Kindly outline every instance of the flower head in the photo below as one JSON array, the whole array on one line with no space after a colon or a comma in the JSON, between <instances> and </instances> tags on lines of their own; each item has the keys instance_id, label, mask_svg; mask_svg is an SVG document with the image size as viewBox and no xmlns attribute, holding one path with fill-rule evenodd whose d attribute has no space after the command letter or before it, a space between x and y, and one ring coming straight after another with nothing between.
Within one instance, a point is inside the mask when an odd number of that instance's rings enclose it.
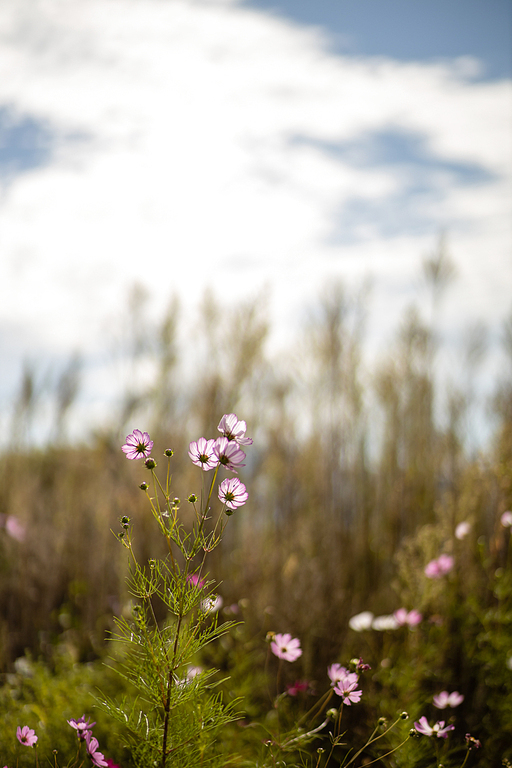
<instances>
[{"instance_id":1,"label":"flower head","mask_svg":"<svg viewBox=\"0 0 512 768\"><path fill-rule=\"evenodd\" d=\"M352 617L349 621L349 627L355 631L359 632L365 630L370 629L374 618L374 614L369 611L364 611Z\"/></svg>"},{"instance_id":2,"label":"flower head","mask_svg":"<svg viewBox=\"0 0 512 768\"><path fill-rule=\"evenodd\" d=\"M473 748L481 748L482 744L479 740L473 737L472 737L470 733L466 733L468 734L465 734L465 739L467 746L468 750L471 750Z\"/></svg>"},{"instance_id":3,"label":"flower head","mask_svg":"<svg viewBox=\"0 0 512 768\"><path fill-rule=\"evenodd\" d=\"M20 744L28 746L35 746L38 739L34 731L27 726L19 727L18 725L16 733L17 738Z\"/></svg>"},{"instance_id":4,"label":"flower head","mask_svg":"<svg viewBox=\"0 0 512 768\"><path fill-rule=\"evenodd\" d=\"M252 438L245 437L245 433L247 428L246 421L238 420L236 414L233 413L229 414L225 414L219 423L218 430L230 441L234 441L240 445L251 445L253 442Z\"/></svg>"},{"instance_id":5,"label":"flower head","mask_svg":"<svg viewBox=\"0 0 512 768\"><path fill-rule=\"evenodd\" d=\"M226 478L220 484L218 490L218 497L223 504L231 510L233 510L245 504L248 498L248 493L244 484L237 478Z\"/></svg>"},{"instance_id":6,"label":"flower head","mask_svg":"<svg viewBox=\"0 0 512 768\"><path fill-rule=\"evenodd\" d=\"M246 454L240 449L238 443L234 441L229 441L227 437L219 437L214 443L213 451L218 462L223 465L228 469L236 473L237 467L246 466L242 463L246 457Z\"/></svg>"},{"instance_id":7,"label":"flower head","mask_svg":"<svg viewBox=\"0 0 512 768\"><path fill-rule=\"evenodd\" d=\"M85 719L85 714L77 720L73 719L67 721L69 725L77 731L77 734L80 739L85 739L87 734L87 733L91 733L92 728L96 723Z\"/></svg>"},{"instance_id":8,"label":"flower head","mask_svg":"<svg viewBox=\"0 0 512 768\"><path fill-rule=\"evenodd\" d=\"M288 695L293 696L297 696L298 693L304 692L308 690L309 686L308 681L302 681L298 680L292 685L287 687L286 691Z\"/></svg>"},{"instance_id":9,"label":"flower head","mask_svg":"<svg viewBox=\"0 0 512 768\"><path fill-rule=\"evenodd\" d=\"M422 716L419 721L414 723L414 727L418 733L428 736L435 736L439 738L447 738L448 732L454 729L454 725L444 726L444 721L438 721L432 726L430 726L425 716Z\"/></svg>"},{"instance_id":10,"label":"flower head","mask_svg":"<svg viewBox=\"0 0 512 768\"><path fill-rule=\"evenodd\" d=\"M331 685L334 686L340 682L344 680L350 680L350 682L358 682L358 676L355 672L351 672L346 668L337 663L328 666L327 673L331 681Z\"/></svg>"},{"instance_id":11,"label":"flower head","mask_svg":"<svg viewBox=\"0 0 512 768\"><path fill-rule=\"evenodd\" d=\"M398 628L399 624L394 615L383 615L377 617L373 619L371 627L375 630L380 631L393 630Z\"/></svg>"},{"instance_id":12,"label":"flower head","mask_svg":"<svg viewBox=\"0 0 512 768\"><path fill-rule=\"evenodd\" d=\"M222 607L223 603L223 598L219 595L211 595L200 602L202 603L200 605L202 611L207 614L214 613L218 612Z\"/></svg>"},{"instance_id":13,"label":"flower head","mask_svg":"<svg viewBox=\"0 0 512 768\"><path fill-rule=\"evenodd\" d=\"M188 454L194 464L200 467L205 471L211 470L217 466L219 461L214 452L215 439L206 440L203 436L197 441L192 441L189 446Z\"/></svg>"},{"instance_id":14,"label":"flower head","mask_svg":"<svg viewBox=\"0 0 512 768\"><path fill-rule=\"evenodd\" d=\"M127 458L131 460L142 458L148 458L153 447L153 442L147 432L142 432L138 429L135 429L131 434L126 437L126 443L122 446L122 450L126 455Z\"/></svg>"},{"instance_id":15,"label":"flower head","mask_svg":"<svg viewBox=\"0 0 512 768\"><path fill-rule=\"evenodd\" d=\"M440 578L450 572L454 565L454 559L451 555L443 554L438 557L439 558L433 560L428 563L424 570L425 575L429 578L435 579Z\"/></svg>"},{"instance_id":16,"label":"flower head","mask_svg":"<svg viewBox=\"0 0 512 768\"><path fill-rule=\"evenodd\" d=\"M92 760L93 764L99 768L108 768L108 764L103 755L99 750L99 744L97 739L91 736L89 731L86 737L86 744L87 752Z\"/></svg>"},{"instance_id":17,"label":"flower head","mask_svg":"<svg viewBox=\"0 0 512 768\"><path fill-rule=\"evenodd\" d=\"M337 683L333 691L343 699L343 703L349 706L353 703L359 703L362 695L362 690L356 690L358 684L357 680L355 681L351 680L347 677Z\"/></svg>"},{"instance_id":18,"label":"flower head","mask_svg":"<svg viewBox=\"0 0 512 768\"><path fill-rule=\"evenodd\" d=\"M201 578L200 578L198 574L189 574L187 577L187 583L198 589L202 589L205 585L205 580Z\"/></svg>"},{"instance_id":19,"label":"flower head","mask_svg":"<svg viewBox=\"0 0 512 768\"><path fill-rule=\"evenodd\" d=\"M435 707L441 709L448 707L455 707L461 704L464 699L463 695L456 691L449 693L447 691L443 691L433 697L433 702Z\"/></svg>"},{"instance_id":20,"label":"flower head","mask_svg":"<svg viewBox=\"0 0 512 768\"><path fill-rule=\"evenodd\" d=\"M423 617L421 613L414 609L409 612L404 608L401 608L395 611L393 615L396 621L399 626L407 625L411 627L415 626L421 623Z\"/></svg>"},{"instance_id":21,"label":"flower head","mask_svg":"<svg viewBox=\"0 0 512 768\"><path fill-rule=\"evenodd\" d=\"M505 511L501 516L500 521L502 526L505 527L512 527L512 512L510 511Z\"/></svg>"},{"instance_id":22,"label":"flower head","mask_svg":"<svg viewBox=\"0 0 512 768\"><path fill-rule=\"evenodd\" d=\"M471 525L468 521L464 521L459 523L456 527L455 532L455 537L459 540L463 540L469 533L471 529Z\"/></svg>"},{"instance_id":23,"label":"flower head","mask_svg":"<svg viewBox=\"0 0 512 768\"><path fill-rule=\"evenodd\" d=\"M277 633L274 637L273 641L271 643L271 651L279 658L292 662L298 659L302 654L302 650L300 647L300 640L296 638L292 638L291 634L287 633L281 634Z\"/></svg>"}]
</instances>

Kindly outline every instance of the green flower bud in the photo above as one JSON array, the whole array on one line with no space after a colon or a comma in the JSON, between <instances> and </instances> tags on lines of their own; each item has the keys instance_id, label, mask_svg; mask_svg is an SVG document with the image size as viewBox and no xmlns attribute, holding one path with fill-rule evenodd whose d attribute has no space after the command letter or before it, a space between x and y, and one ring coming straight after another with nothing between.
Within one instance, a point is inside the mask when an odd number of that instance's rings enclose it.
<instances>
[{"instance_id":1,"label":"green flower bud","mask_svg":"<svg viewBox=\"0 0 512 768\"><path fill-rule=\"evenodd\" d=\"M197 497L195 494L191 494L188 498L188 500L190 503L194 503L197 502Z\"/></svg>"},{"instance_id":2,"label":"green flower bud","mask_svg":"<svg viewBox=\"0 0 512 768\"><path fill-rule=\"evenodd\" d=\"M174 453L172 449L167 449L164 451L164 455L169 458L173 456L173 452Z\"/></svg>"},{"instance_id":3,"label":"green flower bud","mask_svg":"<svg viewBox=\"0 0 512 768\"><path fill-rule=\"evenodd\" d=\"M146 468L150 470L156 468L157 464L155 460L151 457L147 457L149 458L146 458L144 463Z\"/></svg>"},{"instance_id":4,"label":"green flower bud","mask_svg":"<svg viewBox=\"0 0 512 768\"><path fill-rule=\"evenodd\" d=\"M408 719L409 717L408 713L404 711L404 712L401 713L400 716L401 719L404 720Z\"/></svg>"},{"instance_id":5,"label":"green flower bud","mask_svg":"<svg viewBox=\"0 0 512 768\"><path fill-rule=\"evenodd\" d=\"M144 482L140 484L139 488L144 491L146 491L148 488L149 487L147 483L145 482Z\"/></svg>"}]
</instances>

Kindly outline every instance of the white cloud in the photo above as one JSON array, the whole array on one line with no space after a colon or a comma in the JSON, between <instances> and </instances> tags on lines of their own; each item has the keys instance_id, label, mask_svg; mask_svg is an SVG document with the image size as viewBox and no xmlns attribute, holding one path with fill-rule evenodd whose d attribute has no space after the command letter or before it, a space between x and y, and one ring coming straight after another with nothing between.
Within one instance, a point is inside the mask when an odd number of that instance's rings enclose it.
<instances>
[{"instance_id":1,"label":"white cloud","mask_svg":"<svg viewBox=\"0 0 512 768\"><path fill-rule=\"evenodd\" d=\"M356 282L369 271L376 275L376 302L393 322L407 297L395 302L396 285L411 286L421 258L432 246L440 227L447 228L461 277L449 317L471 318L477 311L494 322L508 309L511 283L510 166L511 83L472 82L467 63L426 64L334 56L319 33L228 1L171 0L5 0L0 6L0 103L20 119L27 115L51 128L55 143L51 162L19 174L5 186L0 203L0 279L4 288L0 322L20 329L20 355L31 347L52 351L97 345L105 317L123 306L127 287L136 279L148 285L161 305L173 290L193 298L209 283L220 290L237 280L236 295L250 294L265 283L274 290L274 313L283 327L326 278L336 274ZM392 131L408 132L424 140L425 163L365 162L366 139ZM470 186L463 177L466 164L481 174ZM355 146L357 157L345 152L347 142Z\"/></svg>"}]
</instances>

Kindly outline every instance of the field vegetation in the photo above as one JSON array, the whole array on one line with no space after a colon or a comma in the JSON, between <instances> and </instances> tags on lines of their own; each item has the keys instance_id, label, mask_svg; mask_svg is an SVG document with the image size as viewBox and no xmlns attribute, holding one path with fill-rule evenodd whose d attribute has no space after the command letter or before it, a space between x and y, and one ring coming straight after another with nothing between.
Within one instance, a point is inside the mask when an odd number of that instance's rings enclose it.
<instances>
[{"instance_id":1,"label":"field vegetation","mask_svg":"<svg viewBox=\"0 0 512 768\"><path fill-rule=\"evenodd\" d=\"M124 768L137 764L122 739L122 725L94 706L100 689L108 698L131 693L132 683L114 673L123 653L110 638L116 631L115 617L130 619L135 599L127 584L129 557L117 536L120 518L129 515L135 556L140 564L166 557L167 549L139 485L149 476L142 463L128 461L119 448L134 427L151 433L156 461L172 448L173 489L185 530L192 530L194 517L187 497L200 491L201 473L187 455L189 441L216 436L220 416L233 412L244 421L254 442L239 473L250 500L230 517L222 541L209 555L207 570L222 601L218 616L240 623L199 651L194 662L203 669L217 668L218 687L227 703L236 701L242 718L222 728L215 741L219 765L348 765L347 753L316 737L301 750L276 755L259 728L295 723L329 690L328 666L361 658L372 668L363 673L361 702L344 707L342 731L357 752L382 717L391 725L405 711L409 717L355 758L353 765L409 766L472 765L493 768L512 758L512 321L504 320L502 331L502 375L490 400L482 404L473 384L479 365L485 364L485 336L479 327L469 335L454 380L448 383L437 374L442 347L434 323L452 275L442 251L424 263L424 276L432 302L428 320L411 306L389 348L369 365L364 356L365 297L350 295L339 285L331 285L316 303L293 348L277 356L268 350L269 323L263 299L228 307L211 295L205 296L196 329L183 341L177 300L157 323L147 320L144 291L134 289L117 353L122 389L108 421L81 442L66 440L67 424L80 398L80 363L74 358L53 388L53 422L47 442L34 448L31 441L42 397L37 371L27 368L10 415L11 432L0 463L0 757L10 767L33 756L16 742L16 727L27 724L39 734L38 752L70 754L77 736L65 721L90 714L103 753ZM300 639L302 654L295 662L280 662L268 649L272 631ZM447 739L407 737L421 716L455 725ZM475 413L484 413L492 437L477 448L473 440ZM457 706L436 710L432 698L444 690L464 697ZM417 612L421 618L396 625L390 619L399 608ZM466 733L483 744L468 753ZM156 621L166 621L165 604L156 605Z\"/></svg>"}]
</instances>

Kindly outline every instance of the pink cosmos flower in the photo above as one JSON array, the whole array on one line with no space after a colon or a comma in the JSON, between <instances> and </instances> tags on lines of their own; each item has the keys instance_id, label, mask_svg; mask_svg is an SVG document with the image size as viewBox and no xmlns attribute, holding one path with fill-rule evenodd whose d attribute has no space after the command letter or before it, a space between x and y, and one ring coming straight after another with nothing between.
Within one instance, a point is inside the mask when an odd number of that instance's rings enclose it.
<instances>
[{"instance_id":1,"label":"pink cosmos flower","mask_svg":"<svg viewBox=\"0 0 512 768\"><path fill-rule=\"evenodd\" d=\"M198 574L189 574L187 577L187 582L192 585L198 589L202 589L203 588L205 584L205 580L200 578Z\"/></svg>"},{"instance_id":2,"label":"pink cosmos flower","mask_svg":"<svg viewBox=\"0 0 512 768\"><path fill-rule=\"evenodd\" d=\"M28 746L35 746L38 739L34 731L27 726L19 727L18 725L16 733L17 738L20 744Z\"/></svg>"},{"instance_id":3,"label":"pink cosmos flower","mask_svg":"<svg viewBox=\"0 0 512 768\"><path fill-rule=\"evenodd\" d=\"M19 542L23 542L25 538L26 534L26 528L24 524L15 516L11 515L7 515L5 519L5 529L8 535L13 538Z\"/></svg>"},{"instance_id":4,"label":"pink cosmos flower","mask_svg":"<svg viewBox=\"0 0 512 768\"><path fill-rule=\"evenodd\" d=\"M298 659L302 654L302 650L300 647L300 640L296 638L292 638L291 634L286 633L284 634L276 634L273 641L271 643L271 651L279 658L292 662Z\"/></svg>"},{"instance_id":5,"label":"pink cosmos flower","mask_svg":"<svg viewBox=\"0 0 512 768\"><path fill-rule=\"evenodd\" d=\"M91 732L92 728L96 723L85 719L85 714L77 720L73 719L67 721L69 725L77 731L78 738L82 740L86 738L86 734Z\"/></svg>"},{"instance_id":6,"label":"pink cosmos flower","mask_svg":"<svg viewBox=\"0 0 512 768\"><path fill-rule=\"evenodd\" d=\"M296 696L297 694L308 690L310 684L306 681L302 681L298 680L292 685L287 687L286 693L291 696Z\"/></svg>"},{"instance_id":7,"label":"pink cosmos flower","mask_svg":"<svg viewBox=\"0 0 512 768\"><path fill-rule=\"evenodd\" d=\"M135 429L131 434L126 437L126 443L122 446L122 450L126 455L127 458L131 460L142 458L148 458L153 447L153 442L147 432L142 432L138 429Z\"/></svg>"},{"instance_id":8,"label":"pink cosmos flower","mask_svg":"<svg viewBox=\"0 0 512 768\"><path fill-rule=\"evenodd\" d=\"M239 448L237 441L229 441L227 437L221 437L216 440L213 448L215 456L220 464L224 465L228 469L236 473L237 467L245 466L243 462L247 455Z\"/></svg>"},{"instance_id":9,"label":"pink cosmos flower","mask_svg":"<svg viewBox=\"0 0 512 768\"><path fill-rule=\"evenodd\" d=\"M244 484L237 478L227 478L219 484L218 493L218 497L223 504L231 510L234 510L239 507L244 505L248 499L248 493Z\"/></svg>"},{"instance_id":10,"label":"pink cosmos flower","mask_svg":"<svg viewBox=\"0 0 512 768\"><path fill-rule=\"evenodd\" d=\"M219 423L218 430L230 441L234 441L240 445L251 445L253 442L252 438L245 437L245 433L247 428L245 421L238 420L236 414L233 413L229 414L225 414Z\"/></svg>"},{"instance_id":11,"label":"pink cosmos flower","mask_svg":"<svg viewBox=\"0 0 512 768\"><path fill-rule=\"evenodd\" d=\"M512 512L510 511L505 511L501 516L500 521L502 526L505 527L512 527Z\"/></svg>"},{"instance_id":12,"label":"pink cosmos flower","mask_svg":"<svg viewBox=\"0 0 512 768\"><path fill-rule=\"evenodd\" d=\"M358 684L357 680L352 682L348 677L336 683L338 684L334 688L334 692L343 699L343 703L349 706L353 703L359 703L362 695L362 690L355 690Z\"/></svg>"},{"instance_id":13,"label":"pink cosmos flower","mask_svg":"<svg viewBox=\"0 0 512 768\"><path fill-rule=\"evenodd\" d=\"M93 764L99 768L107 768L108 764L105 759L103 754L99 750L99 745L98 740L90 735L90 731L86 737L86 744L87 752L92 760Z\"/></svg>"},{"instance_id":14,"label":"pink cosmos flower","mask_svg":"<svg viewBox=\"0 0 512 768\"><path fill-rule=\"evenodd\" d=\"M461 704L464 699L463 695L456 691L449 694L446 690L441 692L433 697L433 702L435 707L441 709L448 707L455 707Z\"/></svg>"},{"instance_id":15,"label":"pink cosmos flower","mask_svg":"<svg viewBox=\"0 0 512 768\"><path fill-rule=\"evenodd\" d=\"M454 557L442 553L438 558L433 560L428 563L424 570L425 575L429 578L435 579L440 578L450 572L454 565Z\"/></svg>"},{"instance_id":16,"label":"pink cosmos flower","mask_svg":"<svg viewBox=\"0 0 512 768\"><path fill-rule=\"evenodd\" d=\"M414 609L409 612L404 608L401 608L395 611L393 615L399 626L407 625L411 627L416 626L421 622L423 617L421 613Z\"/></svg>"},{"instance_id":17,"label":"pink cosmos flower","mask_svg":"<svg viewBox=\"0 0 512 768\"><path fill-rule=\"evenodd\" d=\"M205 471L211 470L217 466L219 462L218 458L214 452L215 439L211 439L207 441L203 436L197 441L190 442L188 454L194 464L200 467Z\"/></svg>"},{"instance_id":18,"label":"pink cosmos flower","mask_svg":"<svg viewBox=\"0 0 512 768\"><path fill-rule=\"evenodd\" d=\"M432 726L430 726L425 716L422 716L419 721L414 723L414 727L418 733L428 736L435 736L439 738L447 738L448 732L454 729L454 725L444 726L444 721L438 721Z\"/></svg>"},{"instance_id":19,"label":"pink cosmos flower","mask_svg":"<svg viewBox=\"0 0 512 768\"><path fill-rule=\"evenodd\" d=\"M351 672L346 668L337 663L328 666L327 673L331 681L331 685L334 686L340 682L344 680L348 680L352 683L358 681L358 676L355 672Z\"/></svg>"}]
</instances>

